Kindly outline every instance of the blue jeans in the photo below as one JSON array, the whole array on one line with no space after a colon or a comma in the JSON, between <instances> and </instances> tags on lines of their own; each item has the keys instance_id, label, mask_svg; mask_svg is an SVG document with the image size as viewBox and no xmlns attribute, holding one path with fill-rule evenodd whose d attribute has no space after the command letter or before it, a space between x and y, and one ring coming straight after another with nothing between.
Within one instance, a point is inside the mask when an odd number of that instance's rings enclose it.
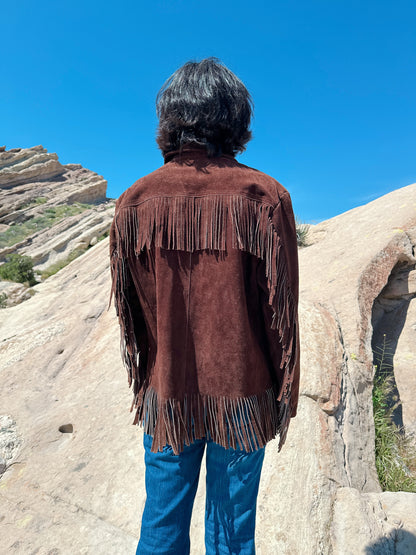
<instances>
[{"instance_id":1,"label":"blue jeans","mask_svg":"<svg viewBox=\"0 0 416 555\"><path fill-rule=\"evenodd\" d=\"M210 438L198 440L188 446L178 455L174 455L171 447L167 445L162 452L151 453L152 436L144 434L145 461L146 469L145 481L147 496L142 518L140 539L137 548L136 555L189 555L190 547L189 530L194 500L197 488L202 458L206 445L206 495L205 518L205 543L207 555L255 555L254 537L255 533L256 505L260 477L265 451L264 447L250 453L243 450L226 449L215 443Z\"/></svg>"}]
</instances>

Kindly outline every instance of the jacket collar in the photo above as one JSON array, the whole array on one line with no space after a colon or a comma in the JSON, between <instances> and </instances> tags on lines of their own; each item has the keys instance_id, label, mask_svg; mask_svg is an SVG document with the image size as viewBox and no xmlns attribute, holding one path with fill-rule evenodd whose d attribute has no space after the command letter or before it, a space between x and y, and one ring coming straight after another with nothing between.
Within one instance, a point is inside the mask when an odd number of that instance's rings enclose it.
<instances>
[{"instance_id":1,"label":"jacket collar","mask_svg":"<svg viewBox=\"0 0 416 555\"><path fill-rule=\"evenodd\" d=\"M204 158L208 160L210 159L208 156L205 146L194 144L188 144L190 145L185 145L181 148L177 150L173 150L168 152L164 155L164 164L173 160L181 161ZM210 158L214 160L220 158L226 158L231 160L235 160L234 156L226 154L219 155L221 156Z\"/></svg>"}]
</instances>

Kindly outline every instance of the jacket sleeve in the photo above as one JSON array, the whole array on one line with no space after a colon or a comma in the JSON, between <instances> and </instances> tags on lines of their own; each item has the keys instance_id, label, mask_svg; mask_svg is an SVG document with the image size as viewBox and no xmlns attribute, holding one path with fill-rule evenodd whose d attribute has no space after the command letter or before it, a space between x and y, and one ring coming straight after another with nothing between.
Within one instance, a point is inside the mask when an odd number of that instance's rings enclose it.
<instances>
[{"instance_id":1,"label":"jacket sleeve","mask_svg":"<svg viewBox=\"0 0 416 555\"><path fill-rule=\"evenodd\" d=\"M116 204L116 212L110 228L110 259L111 281L110 306L113 295L117 317L120 327L120 349L123 362L128 374L128 382L130 387L134 381L133 388L134 397L131 411L137 403L139 392L146 379L148 348L148 338L146 325L143 313L135 287L129 264L129 258L126 254L122 229L128 229L128 222L123 222L123 215L119 215Z\"/></svg>"},{"instance_id":2,"label":"jacket sleeve","mask_svg":"<svg viewBox=\"0 0 416 555\"><path fill-rule=\"evenodd\" d=\"M299 393L300 359L298 308L299 282L297 235L295 221L290 196L287 190L281 197L279 202L274 208L269 219L269 224L266 241L266 255L259 265L258 270L258 283L261 290L262 308L265 324L266 341L269 358L272 362L272 372L277 386L278 394L277 399L280 404L279 414L280 420L280 433L279 452L284 443L291 418L296 417Z\"/></svg>"}]
</instances>

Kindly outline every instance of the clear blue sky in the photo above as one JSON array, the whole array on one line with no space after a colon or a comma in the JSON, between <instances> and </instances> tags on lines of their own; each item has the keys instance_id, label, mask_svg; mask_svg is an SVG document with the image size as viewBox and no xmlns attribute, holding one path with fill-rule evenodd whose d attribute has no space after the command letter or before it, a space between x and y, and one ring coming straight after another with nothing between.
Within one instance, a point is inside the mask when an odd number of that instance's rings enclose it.
<instances>
[{"instance_id":1,"label":"clear blue sky","mask_svg":"<svg viewBox=\"0 0 416 555\"><path fill-rule=\"evenodd\" d=\"M255 101L254 138L238 160L273 175L290 191L295 212L300 219L312 223L327 219L416 180L416 3L412 0L358 0L239 1L155 0L143 1L50 0L2 2L0 13L0 143L9 148L41 145L58 155L61 163L80 163L108 179L108 196L116 198L139 177L159 167L163 161L155 142L156 118L154 104L156 94L166 78L186 60L217 56L244 81Z\"/></svg>"}]
</instances>

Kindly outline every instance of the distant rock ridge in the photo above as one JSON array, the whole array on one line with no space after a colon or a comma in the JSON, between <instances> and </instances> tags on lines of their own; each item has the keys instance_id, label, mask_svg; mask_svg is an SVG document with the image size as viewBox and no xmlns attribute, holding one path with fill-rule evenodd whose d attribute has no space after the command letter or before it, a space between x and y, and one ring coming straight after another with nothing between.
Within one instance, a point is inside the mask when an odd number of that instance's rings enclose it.
<instances>
[{"instance_id":1,"label":"distant rock ridge","mask_svg":"<svg viewBox=\"0 0 416 555\"><path fill-rule=\"evenodd\" d=\"M79 164L61 164L56 153L49 153L41 144L30 148L14 148L7 150L5 146L0 147L0 265L12 252L30 256L33 260L35 270L41 272L53 264L67 259L75 250L80 251L85 250L108 231L114 212L115 200L106 198L107 182L103 177ZM57 207L78 205L77 209L58 212ZM23 233L23 227L26 223L27 232ZM16 232L16 241L12 236Z\"/></svg>"},{"instance_id":2,"label":"distant rock ridge","mask_svg":"<svg viewBox=\"0 0 416 555\"><path fill-rule=\"evenodd\" d=\"M8 189L16 185L20 185L26 182L45 180L60 176L65 172L65 166L59 164L57 153L48 153L41 144L30 148L14 148L7 151L5 146L0 148L0 187Z\"/></svg>"},{"instance_id":3,"label":"distant rock ridge","mask_svg":"<svg viewBox=\"0 0 416 555\"><path fill-rule=\"evenodd\" d=\"M104 202L106 198L107 182L103 177L92 171L84 168L79 164L61 164L56 153L49 153L41 144L27 149L17 148L7 151L4 146L0 148L0 223L9 223L17 217L25 219L25 215L33 215L33 207L22 210L22 206L28 205L37 198L42 197L46 198L48 203L52 205L79 202L90 204ZM17 212L22 212L18 216Z\"/></svg>"}]
</instances>

